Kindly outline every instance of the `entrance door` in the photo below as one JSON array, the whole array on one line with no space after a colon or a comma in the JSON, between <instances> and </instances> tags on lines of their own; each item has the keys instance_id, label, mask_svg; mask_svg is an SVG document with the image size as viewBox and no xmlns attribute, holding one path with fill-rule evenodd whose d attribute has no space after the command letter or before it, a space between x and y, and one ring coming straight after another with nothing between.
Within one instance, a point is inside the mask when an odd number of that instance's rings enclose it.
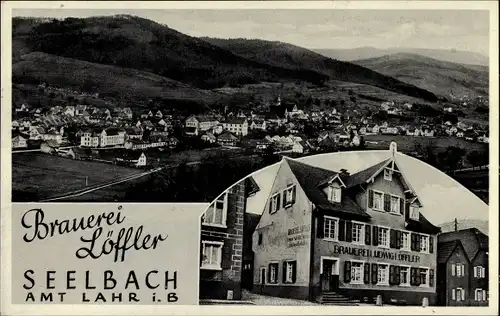
<instances>
[{"instance_id":1,"label":"entrance door","mask_svg":"<svg viewBox=\"0 0 500 316\"><path fill-rule=\"evenodd\" d=\"M266 270L265 268L261 268L260 271L260 286L262 292L263 289L265 284L266 278Z\"/></svg>"},{"instance_id":2,"label":"entrance door","mask_svg":"<svg viewBox=\"0 0 500 316\"><path fill-rule=\"evenodd\" d=\"M327 292L336 291L339 287L338 261L338 260L327 259L323 259L323 272L321 276L322 284L322 291Z\"/></svg>"}]
</instances>

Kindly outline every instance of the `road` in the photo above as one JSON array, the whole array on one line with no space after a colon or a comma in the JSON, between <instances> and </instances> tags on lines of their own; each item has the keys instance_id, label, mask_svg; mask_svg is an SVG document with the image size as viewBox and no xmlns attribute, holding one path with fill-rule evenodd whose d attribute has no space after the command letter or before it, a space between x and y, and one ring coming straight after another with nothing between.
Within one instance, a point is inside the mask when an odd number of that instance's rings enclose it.
<instances>
[{"instance_id":1,"label":"road","mask_svg":"<svg viewBox=\"0 0 500 316\"><path fill-rule=\"evenodd\" d=\"M18 150L12 151L13 155L15 153L37 152L41 152L41 149L39 148L37 149L30 149ZM91 149L100 150L117 149L122 148L126 148L123 146L116 146L114 147L101 147L93 148ZM75 147L80 147L77 145L71 145L73 146L58 147L57 150L64 149L69 149Z\"/></svg>"}]
</instances>

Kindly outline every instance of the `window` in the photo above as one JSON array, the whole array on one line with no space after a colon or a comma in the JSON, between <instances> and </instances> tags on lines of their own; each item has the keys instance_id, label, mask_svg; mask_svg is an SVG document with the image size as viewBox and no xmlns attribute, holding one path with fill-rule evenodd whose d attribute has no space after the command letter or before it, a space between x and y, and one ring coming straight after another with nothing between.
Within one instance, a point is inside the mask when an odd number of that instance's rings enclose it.
<instances>
[{"instance_id":1,"label":"window","mask_svg":"<svg viewBox=\"0 0 500 316\"><path fill-rule=\"evenodd\" d=\"M465 299L465 292L462 288L458 288L456 289L452 289L452 299L457 301L464 301Z\"/></svg>"},{"instance_id":2,"label":"window","mask_svg":"<svg viewBox=\"0 0 500 316\"><path fill-rule=\"evenodd\" d=\"M381 227L379 227L378 244L379 246L384 247L389 247L389 229Z\"/></svg>"},{"instance_id":3,"label":"window","mask_svg":"<svg viewBox=\"0 0 500 316\"><path fill-rule=\"evenodd\" d=\"M258 235L258 245L262 245L263 240L263 236L262 232L259 232Z\"/></svg>"},{"instance_id":4,"label":"window","mask_svg":"<svg viewBox=\"0 0 500 316\"><path fill-rule=\"evenodd\" d=\"M384 171L384 179L390 181L392 181L392 170L385 168Z\"/></svg>"},{"instance_id":5,"label":"window","mask_svg":"<svg viewBox=\"0 0 500 316\"><path fill-rule=\"evenodd\" d=\"M452 275L455 276L460 277L465 276L465 268L463 264L459 263L457 264L452 264Z\"/></svg>"},{"instance_id":6,"label":"window","mask_svg":"<svg viewBox=\"0 0 500 316\"><path fill-rule=\"evenodd\" d=\"M280 199L280 193L278 193L271 197L270 206L270 212L271 214L275 213L279 209Z\"/></svg>"},{"instance_id":7,"label":"window","mask_svg":"<svg viewBox=\"0 0 500 316\"><path fill-rule=\"evenodd\" d=\"M222 251L223 242L207 241L202 241L203 246L202 261L201 269L208 269L217 270L221 269L221 265Z\"/></svg>"},{"instance_id":8,"label":"window","mask_svg":"<svg viewBox=\"0 0 500 316\"><path fill-rule=\"evenodd\" d=\"M296 261L288 261L286 262L285 263L285 278L284 283L295 283L296 263Z\"/></svg>"},{"instance_id":9,"label":"window","mask_svg":"<svg viewBox=\"0 0 500 316\"><path fill-rule=\"evenodd\" d=\"M401 266L400 269L400 285L405 286L409 286L410 284L409 276L410 270L410 268L406 266Z\"/></svg>"},{"instance_id":10,"label":"window","mask_svg":"<svg viewBox=\"0 0 500 316\"><path fill-rule=\"evenodd\" d=\"M402 250L406 250L410 251L410 233L408 232L402 231L401 234L401 248Z\"/></svg>"},{"instance_id":11,"label":"window","mask_svg":"<svg viewBox=\"0 0 500 316\"><path fill-rule=\"evenodd\" d=\"M429 286L429 269L427 268L420 268L420 286Z\"/></svg>"},{"instance_id":12,"label":"window","mask_svg":"<svg viewBox=\"0 0 500 316\"><path fill-rule=\"evenodd\" d=\"M373 192L373 209L378 210L383 210L383 193L379 192Z\"/></svg>"},{"instance_id":13,"label":"window","mask_svg":"<svg viewBox=\"0 0 500 316\"><path fill-rule=\"evenodd\" d=\"M475 289L475 301L481 301L485 300L484 296L483 295L483 290L481 289Z\"/></svg>"},{"instance_id":14,"label":"window","mask_svg":"<svg viewBox=\"0 0 500 316\"><path fill-rule=\"evenodd\" d=\"M419 212L418 207L414 206L410 206L410 218L413 220L419 220Z\"/></svg>"},{"instance_id":15,"label":"window","mask_svg":"<svg viewBox=\"0 0 500 316\"><path fill-rule=\"evenodd\" d=\"M285 189L284 195L283 197L285 201L284 202L285 206L287 206L293 204L295 199L295 185L293 185Z\"/></svg>"},{"instance_id":16,"label":"window","mask_svg":"<svg viewBox=\"0 0 500 316\"><path fill-rule=\"evenodd\" d=\"M362 262L351 262L351 278L350 276L351 283L358 284L362 284L363 282L364 275L363 264Z\"/></svg>"},{"instance_id":17,"label":"window","mask_svg":"<svg viewBox=\"0 0 500 316\"><path fill-rule=\"evenodd\" d=\"M474 277L477 278L485 278L485 268L481 266L475 266L474 269Z\"/></svg>"},{"instance_id":18,"label":"window","mask_svg":"<svg viewBox=\"0 0 500 316\"><path fill-rule=\"evenodd\" d=\"M354 223L352 225L352 242L355 243L363 243L364 245L364 229L365 225L364 224Z\"/></svg>"},{"instance_id":19,"label":"window","mask_svg":"<svg viewBox=\"0 0 500 316\"><path fill-rule=\"evenodd\" d=\"M278 277L277 279L278 273L278 263L271 263L269 266L269 276L268 283L270 283L274 284L278 283Z\"/></svg>"},{"instance_id":20,"label":"window","mask_svg":"<svg viewBox=\"0 0 500 316\"><path fill-rule=\"evenodd\" d=\"M218 226L225 226L226 217L227 211L227 203L228 195L229 194L225 193L217 199L209 208L204 215L203 220L203 224L207 225Z\"/></svg>"},{"instance_id":21,"label":"window","mask_svg":"<svg viewBox=\"0 0 500 316\"><path fill-rule=\"evenodd\" d=\"M386 264L379 264L378 268L377 285L388 285L389 275L389 266Z\"/></svg>"},{"instance_id":22,"label":"window","mask_svg":"<svg viewBox=\"0 0 500 316\"><path fill-rule=\"evenodd\" d=\"M390 201L390 211L391 213L400 214L400 198L397 196L391 196Z\"/></svg>"},{"instance_id":23,"label":"window","mask_svg":"<svg viewBox=\"0 0 500 316\"><path fill-rule=\"evenodd\" d=\"M329 201L334 202L340 203L341 201L341 189L337 187L329 186L328 189L328 197Z\"/></svg>"},{"instance_id":24,"label":"window","mask_svg":"<svg viewBox=\"0 0 500 316\"><path fill-rule=\"evenodd\" d=\"M429 252L429 236L425 235L420 235L420 252L424 252L425 253Z\"/></svg>"},{"instance_id":25,"label":"window","mask_svg":"<svg viewBox=\"0 0 500 316\"><path fill-rule=\"evenodd\" d=\"M329 217L325 217L324 220L324 238L328 239L337 240L338 238L338 219Z\"/></svg>"}]
</instances>

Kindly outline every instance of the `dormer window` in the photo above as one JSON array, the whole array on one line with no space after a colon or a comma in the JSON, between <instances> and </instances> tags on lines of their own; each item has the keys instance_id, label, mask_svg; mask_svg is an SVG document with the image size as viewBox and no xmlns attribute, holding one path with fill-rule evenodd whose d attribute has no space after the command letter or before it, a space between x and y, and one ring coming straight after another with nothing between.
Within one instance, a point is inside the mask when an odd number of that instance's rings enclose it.
<instances>
[{"instance_id":1,"label":"dormer window","mask_svg":"<svg viewBox=\"0 0 500 316\"><path fill-rule=\"evenodd\" d=\"M419 208L415 206L410 206L410 213L409 215L410 219L419 221Z\"/></svg>"},{"instance_id":2,"label":"dormer window","mask_svg":"<svg viewBox=\"0 0 500 316\"><path fill-rule=\"evenodd\" d=\"M392 170L391 170L387 168L385 168L384 171L384 179L388 181L392 181L392 174L393 174Z\"/></svg>"},{"instance_id":3,"label":"dormer window","mask_svg":"<svg viewBox=\"0 0 500 316\"><path fill-rule=\"evenodd\" d=\"M331 202L341 203L341 188L332 186L329 186L328 189L328 200Z\"/></svg>"}]
</instances>

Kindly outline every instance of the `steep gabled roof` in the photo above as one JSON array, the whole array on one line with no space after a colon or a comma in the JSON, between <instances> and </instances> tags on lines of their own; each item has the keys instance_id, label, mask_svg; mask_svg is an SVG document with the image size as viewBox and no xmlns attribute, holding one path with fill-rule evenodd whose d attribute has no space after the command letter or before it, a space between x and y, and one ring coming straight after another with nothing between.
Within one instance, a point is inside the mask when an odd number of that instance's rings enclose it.
<instances>
[{"instance_id":1,"label":"steep gabled roof","mask_svg":"<svg viewBox=\"0 0 500 316\"><path fill-rule=\"evenodd\" d=\"M320 185L326 181L333 178L339 174L333 171L312 166L293 160L285 158L285 160L308 198L316 207L324 210L350 214L368 218L371 217L364 211L349 197L343 194L341 203L334 203L330 202L324 192L321 190Z\"/></svg>"},{"instance_id":2,"label":"steep gabled roof","mask_svg":"<svg viewBox=\"0 0 500 316\"><path fill-rule=\"evenodd\" d=\"M456 240L460 240L470 261L472 261L476 255L479 250L487 250L489 247L488 236L476 228L471 228L440 234L438 238L438 243L442 243Z\"/></svg>"},{"instance_id":3,"label":"steep gabled roof","mask_svg":"<svg viewBox=\"0 0 500 316\"><path fill-rule=\"evenodd\" d=\"M252 176L249 176L249 177L245 179L246 191L247 196L251 195L259 191L260 191L260 187Z\"/></svg>"},{"instance_id":4,"label":"steep gabled roof","mask_svg":"<svg viewBox=\"0 0 500 316\"><path fill-rule=\"evenodd\" d=\"M389 158L374 165L358 172L349 176L346 180L345 183L347 188L351 188L358 185L366 183L374 174L390 162L391 158Z\"/></svg>"},{"instance_id":5,"label":"steep gabled roof","mask_svg":"<svg viewBox=\"0 0 500 316\"><path fill-rule=\"evenodd\" d=\"M442 243L439 243L437 249L437 264L446 263L451 255L456 249L458 247L464 249L462 243L458 240L453 240L451 241L446 242Z\"/></svg>"}]
</instances>

